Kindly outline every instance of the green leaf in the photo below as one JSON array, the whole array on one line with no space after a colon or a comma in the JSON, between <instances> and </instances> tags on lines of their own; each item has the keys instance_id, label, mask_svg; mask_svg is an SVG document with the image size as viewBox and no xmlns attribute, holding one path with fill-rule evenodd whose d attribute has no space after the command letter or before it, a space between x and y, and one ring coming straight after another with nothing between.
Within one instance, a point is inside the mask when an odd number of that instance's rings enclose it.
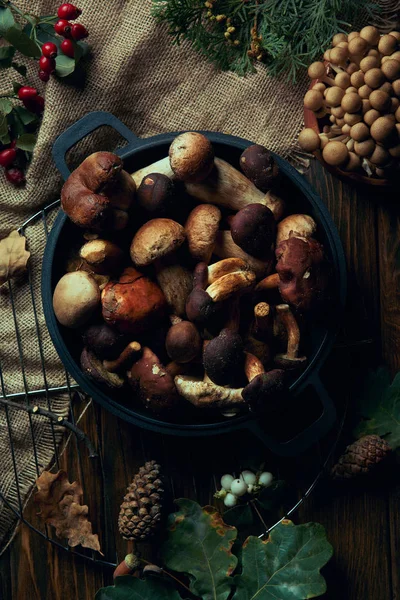
<instances>
[{"instance_id":1,"label":"green leaf","mask_svg":"<svg viewBox=\"0 0 400 600\"><path fill-rule=\"evenodd\" d=\"M319 570L329 561L333 552L332 547L327 540L324 528L316 523L311 523L295 526L291 521L285 520L275 527L270 534L268 540L264 541L256 537L249 537L243 546L242 559L242 573L234 577L237 588L231 600L303 600L321 595L326 592L326 583Z\"/></svg>"},{"instance_id":2,"label":"green leaf","mask_svg":"<svg viewBox=\"0 0 400 600\"><path fill-rule=\"evenodd\" d=\"M22 84L21 84L17 82L13 82L12 84L14 93L17 94L20 88L23 87Z\"/></svg>"},{"instance_id":3,"label":"green leaf","mask_svg":"<svg viewBox=\"0 0 400 600\"><path fill-rule=\"evenodd\" d=\"M148 578L144 580L131 576L122 576L116 578L113 586L102 588L96 592L95 600L182 600L177 591L168 583L158 579Z\"/></svg>"},{"instance_id":4,"label":"green leaf","mask_svg":"<svg viewBox=\"0 0 400 600\"><path fill-rule=\"evenodd\" d=\"M245 503L247 504L238 505L224 512L223 516L224 522L228 524L237 528L251 526L254 522L254 515L249 503Z\"/></svg>"},{"instance_id":5,"label":"green leaf","mask_svg":"<svg viewBox=\"0 0 400 600\"><path fill-rule=\"evenodd\" d=\"M14 56L16 49L12 46L2 46L4 47L0 47L0 59L1 67L7 68L7 67L11 66L12 60Z\"/></svg>"},{"instance_id":6,"label":"green leaf","mask_svg":"<svg viewBox=\"0 0 400 600\"><path fill-rule=\"evenodd\" d=\"M364 419L357 426L354 433L357 438L363 437L364 435L375 434L385 438L393 450L397 449L400 445L400 373L398 373L390 385L390 375L387 367L381 367L375 372L370 373L364 382L363 391L358 401L358 410Z\"/></svg>"},{"instance_id":7,"label":"green leaf","mask_svg":"<svg viewBox=\"0 0 400 600\"><path fill-rule=\"evenodd\" d=\"M5 37L5 32L11 27L15 25L15 21L12 13L10 8L8 7L0 7L0 37Z\"/></svg>"},{"instance_id":8,"label":"green leaf","mask_svg":"<svg viewBox=\"0 0 400 600\"><path fill-rule=\"evenodd\" d=\"M2 143L6 143L5 141L8 137L8 122L5 114L1 113L0 114L0 139Z\"/></svg>"},{"instance_id":9,"label":"green leaf","mask_svg":"<svg viewBox=\"0 0 400 600\"><path fill-rule=\"evenodd\" d=\"M17 140L16 145L17 148L30 152L33 152L34 147L36 143L37 139L36 135L28 133L21 135Z\"/></svg>"},{"instance_id":10,"label":"green leaf","mask_svg":"<svg viewBox=\"0 0 400 600\"><path fill-rule=\"evenodd\" d=\"M20 106L17 106L13 108L24 125L27 125L34 122L39 120L39 117L35 114L31 112L24 107Z\"/></svg>"},{"instance_id":11,"label":"green leaf","mask_svg":"<svg viewBox=\"0 0 400 600\"><path fill-rule=\"evenodd\" d=\"M56 66L55 73L60 77L65 77L69 75L74 71L75 67L75 60L65 55L60 55L56 57Z\"/></svg>"},{"instance_id":12,"label":"green leaf","mask_svg":"<svg viewBox=\"0 0 400 600\"><path fill-rule=\"evenodd\" d=\"M12 111L13 107L13 106L9 99L5 98L0 98L0 111L3 115L7 115L8 114Z\"/></svg>"},{"instance_id":13,"label":"green leaf","mask_svg":"<svg viewBox=\"0 0 400 600\"><path fill-rule=\"evenodd\" d=\"M41 23L36 26L36 37L40 44L43 44L49 41L55 43L59 47L63 39L55 35L54 25L47 23ZM23 30L30 38L32 30L32 24L27 23Z\"/></svg>"},{"instance_id":14,"label":"green leaf","mask_svg":"<svg viewBox=\"0 0 400 600\"><path fill-rule=\"evenodd\" d=\"M38 47L34 41L24 32L15 24L4 33L3 37L11 44L20 52L24 55L29 57L36 58L40 58L41 53Z\"/></svg>"},{"instance_id":15,"label":"green leaf","mask_svg":"<svg viewBox=\"0 0 400 600\"><path fill-rule=\"evenodd\" d=\"M25 65L21 65L17 63L13 62L12 61L11 65L16 71L24 77L26 77L27 73L27 68Z\"/></svg>"},{"instance_id":16,"label":"green leaf","mask_svg":"<svg viewBox=\"0 0 400 600\"><path fill-rule=\"evenodd\" d=\"M237 564L237 558L232 554L231 549L237 535L237 530L225 524L216 509L210 506L202 508L195 502L184 498L176 501L180 511L170 515L168 521L168 537L162 549L162 555L165 566L172 570L185 573L190 577L190 588L193 593L205 600L225 600L229 595L233 581L230 577Z\"/></svg>"}]
</instances>

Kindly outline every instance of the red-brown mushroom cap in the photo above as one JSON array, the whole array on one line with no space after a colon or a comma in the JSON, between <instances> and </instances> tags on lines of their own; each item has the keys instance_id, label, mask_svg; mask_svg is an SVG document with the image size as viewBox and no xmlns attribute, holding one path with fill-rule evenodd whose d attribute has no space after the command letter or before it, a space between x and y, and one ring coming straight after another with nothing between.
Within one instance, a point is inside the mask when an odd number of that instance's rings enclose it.
<instances>
[{"instance_id":1,"label":"red-brown mushroom cap","mask_svg":"<svg viewBox=\"0 0 400 600\"><path fill-rule=\"evenodd\" d=\"M248 405L250 410L258 413L267 411L271 406L279 403L287 391L285 380L285 372L280 369L275 369L259 375L252 379L250 383L242 390L242 397Z\"/></svg>"},{"instance_id":2,"label":"red-brown mushroom cap","mask_svg":"<svg viewBox=\"0 0 400 600\"><path fill-rule=\"evenodd\" d=\"M137 394L139 399L143 404L147 408L156 414L162 414L173 409L178 401L178 397L173 378L160 362L158 358L149 348L144 347L142 358L133 365L128 377L129 383Z\"/></svg>"},{"instance_id":3,"label":"red-brown mushroom cap","mask_svg":"<svg viewBox=\"0 0 400 600\"><path fill-rule=\"evenodd\" d=\"M229 385L231 386L235 384L242 369L244 358L243 352L244 348L241 336L238 334L227 329L223 329L218 336L208 342L203 353L203 362L205 370L209 378L215 383L219 385Z\"/></svg>"},{"instance_id":4,"label":"red-brown mushroom cap","mask_svg":"<svg viewBox=\"0 0 400 600\"><path fill-rule=\"evenodd\" d=\"M276 233L276 222L273 214L267 206L258 203L250 204L239 211L233 217L230 222L232 238L235 243L246 252L251 255L260 258L270 257L273 250Z\"/></svg>"},{"instance_id":5,"label":"red-brown mushroom cap","mask_svg":"<svg viewBox=\"0 0 400 600\"><path fill-rule=\"evenodd\" d=\"M250 181L252 181L257 188L264 192L270 190L272 185L278 176L279 172L279 168L269 150L262 145L254 144L245 149L240 158L240 166L243 172Z\"/></svg>"},{"instance_id":6,"label":"red-brown mushroom cap","mask_svg":"<svg viewBox=\"0 0 400 600\"><path fill-rule=\"evenodd\" d=\"M187 298L186 307L186 315L189 320L199 325L206 325L213 320L220 308L220 304L213 301L204 288L208 285L208 267L206 263L198 263L195 268L193 274L193 289Z\"/></svg>"}]
</instances>

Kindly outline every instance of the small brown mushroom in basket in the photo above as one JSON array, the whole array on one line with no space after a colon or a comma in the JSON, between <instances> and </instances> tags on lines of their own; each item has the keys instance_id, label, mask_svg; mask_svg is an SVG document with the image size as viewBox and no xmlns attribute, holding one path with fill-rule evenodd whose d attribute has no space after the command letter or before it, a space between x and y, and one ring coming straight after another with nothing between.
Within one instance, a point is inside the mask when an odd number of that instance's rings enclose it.
<instances>
[{"instance_id":1,"label":"small brown mushroom in basket","mask_svg":"<svg viewBox=\"0 0 400 600\"><path fill-rule=\"evenodd\" d=\"M285 327L287 339L287 351L283 354L279 354L274 357L274 362L277 367L291 370L300 368L304 366L307 360L305 356L299 356L300 332L297 322L290 308L287 304L280 304L275 307L277 317Z\"/></svg>"},{"instance_id":2,"label":"small brown mushroom in basket","mask_svg":"<svg viewBox=\"0 0 400 600\"><path fill-rule=\"evenodd\" d=\"M261 191L266 192L271 189L279 174L279 167L268 149L261 145L255 144L245 149L241 155L240 160L240 167L248 179Z\"/></svg>"},{"instance_id":3,"label":"small brown mushroom in basket","mask_svg":"<svg viewBox=\"0 0 400 600\"><path fill-rule=\"evenodd\" d=\"M174 408L178 401L178 397L173 378L167 371L165 367L161 364L157 356L148 348L144 347L142 356L132 367L128 375L128 380L134 391L143 405L155 414L162 414L168 412Z\"/></svg>"},{"instance_id":4,"label":"small brown mushroom in basket","mask_svg":"<svg viewBox=\"0 0 400 600\"><path fill-rule=\"evenodd\" d=\"M84 160L71 174L66 181L61 192L61 206L72 221L80 227L98 231L106 229L121 229L125 227L128 221L128 213L136 191L136 185L128 173L123 170L121 158L109 152L96 152Z\"/></svg>"},{"instance_id":5,"label":"small brown mushroom in basket","mask_svg":"<svg viewBox=\"0 0 400 600\"><path fill-rule=\"evenodd\" d=\"M313 238L301 238L293 236L281 242L276 249L277 264L276 268L277 273L270 276L259 282L256 287L256 291L272 289L279 287L279 291L283 300L300 312L309 310L320 303L325 297L329 281L329 272L322 245Z\"/></svg>"},{"instance_id":6,"label":"small brown mushroom in basket","mask_svg":"<svg viewBox=\"0 0 400 600\"><path fill-rule=\"evenodd\" d=\"M167 334L165 345L167 353L171 361L179 363L186 363L190 362L200 355L202 344L201 337L194 323L182 319L176 316L171 316L172 325Z\"/></svg>"}]
</instances>

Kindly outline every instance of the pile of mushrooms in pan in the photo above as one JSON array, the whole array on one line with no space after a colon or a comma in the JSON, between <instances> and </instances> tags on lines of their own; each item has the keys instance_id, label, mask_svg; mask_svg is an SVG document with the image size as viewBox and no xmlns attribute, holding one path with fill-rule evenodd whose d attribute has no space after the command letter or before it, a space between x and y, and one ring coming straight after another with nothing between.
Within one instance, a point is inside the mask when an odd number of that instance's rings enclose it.
<instances>
[{"instance_id":1,"label":"pile of mushrooms in pan","mask_svg":"<svg viewBox=\"0 0 400 600\"><path fill-rule=\"evenodd\" d=\"M290 204L279 196L281 177L278 166L268 150L258 145L249 146L239 158L240 171L215 155L210 141L200 133L189 132L177 136L170 146L169 156L130 175L123 168L121 159L112 153L100 152L91 155L72 173L62 189L61 200L63 210L82 231L80 246L70 251L63 276L55 288L53 302L55 315L62 325L75 330L82 341L81 368L88 376L105 389L123 391L126 402L140 402L154 414L178 416L188 406L217 411L227 418L244 410L264 412L281 401L293 373L298 373L307 363L300 337L303 324L327 296L329 269L313 218L305 214L290 214Z\"/></svg>"}]
</instances>

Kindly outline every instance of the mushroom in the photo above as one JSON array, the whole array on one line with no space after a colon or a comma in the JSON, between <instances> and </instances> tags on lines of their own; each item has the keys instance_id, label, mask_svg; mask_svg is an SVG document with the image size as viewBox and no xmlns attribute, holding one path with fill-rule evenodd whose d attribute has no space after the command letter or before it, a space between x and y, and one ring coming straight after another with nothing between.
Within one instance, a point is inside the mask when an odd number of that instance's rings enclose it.
<instances>
[{"instance_id":1,"label":"mushroom","mask_svg":"<svg viewBox=\"0 0 400 600\"><path fill-rule=\"evenodd\" d=\"M269 304L265 302L259 302L254 308L254 321L252 327L252 333L255 338L259 339L264 340L270 336L272 323L272 317L271 308Z\"/></svg>"},{"instance_id":2,"label":"mushroom","mask_svg":"<svg viewBox=\"0 0 400 600\"><path fill-rule=\"evenodd\" d=\"M185 230L189 251L192 257L195 261L209 263L213 250L217 233L221 219L221 212L218 207L211 204L200 204L191 211L185 224Z\"/></svg>"},{"instance_id":3,"label":"mushroom","mask_svg":"<svg viewBox=\"0 0 400 600\"><path fill-rule=\"evenodd\" d=\"M383 166L387 164L391 161L391 156L388 151L384 148L378 145L377 144L372 154L370 155L369 160L372 164L379 166Z\"/></svg>"},{"instance_id":4,"label":"mushroom","mask_svg":"<svg viewBox=\"0 0 400 600\"><path fill-rule=\"evenodd\" d=\"M176 406L178 399L173 377L168 373L166 369L160 362L158 358L148 347L144 347L142 356L132 367L128 375L128 380L134 391L144 406L154 413L160 415L170 411Z\"/></svg>"},{"instance_id":5,"label":"mushroom","mask_svg":"<svg viewBox=\"0 0 400 600\"><path fill-rule=\"evenodd\" d=\"M373 139L370 138L362 142L355 142L354 149L355 152L358 156L363 157L369 156L374 151L375 147L375 143Z\"/></svg>"},{"instance_id":6,"label":"mushroom","mask_svg":"<svg viewBox=\"0 0 400 600\"><path fill-rule=\"evenodd\" d=\"M361 142L369 138L370 134L370 132L369 128L365 123L359 122L351 127L350 134L351 138L356 141Z\"/></svg>"},{"instance_id":7,"label":"mushroom","mask_svg":"<svg viewBox=\"0 0 400 600\"><path fill-rule=\"evenodd\" d=\"M344 33L337 33L339 34L335 34L332 39L332 45L335 46L336 46L343 42L347 42L347 35Z\"/></svg>"},{"instance_id":8,"label":"mushroom","mask_svg":"<svg viewBox=\"0 0 400 600\"><path fill-rule=\"evenodd\" d=\"M362 105L362 101L358 93L352 92L344 95L344 96L341 102L341 106L343 110L348 113L356 113L361 109Z\"/></svg>"},{"instance_id":9,"label":"mushroom","mask_svg":"<svg viewBox=\"0 0 400 600\"><path fill-rule=\"evenodd\" d=\"M323 106L324 100L322 93L314 89L311 89L306 92L303 103L305 108L311 110L315 112L320 110Z\"/></svg>"},{"instance_id":10,"label":"mushroom","mask_svg":"<svg viewBox=\"0 0 400 600\"><path fill-rule=\"evenodd\" d=\"M139 205L147 212L154 215L160 216L164 215L172 205L174 198L174 185L172 179L161 173L151 173L143 178L137 191L137 200Z\"/></svg>"},{"instance_id":11,"label":"mushroom","mask_svg":"<svg viewBox=\"0 0 400 600\"><path fill-rule=\"evenodd\" d=\"M380 35L379 31L376 27L372 26L364 26L360 31L360 37L361 37L367 41L371 46L376 46L378 43L380 39Z\"/></svg>"},{"instance_id":12,"label":"mushroom","mask_svg":"<svg viewBox=\"0 0 400 600\"><path fill-rule=\"evenodd\" d=\"M336 166L340 166L346 163L348 159L348 151L345 145L339 141L330 141L323 150L323 158L329 165Z\"/></svg>"},{"instance_id":13,"label":"mushroom","mask_svg":"<svg viewBox=\"0 0 400 600\"><path fill-rule=\"evenodd\" d=\"M260 190L265 193L269 191L279 175L279 168L275 160L268 149L261 145L255 144L245 149L241 155L239 161L240 167L247 178ZM321 103L319 108L321 108L323 101L323 97L321 93ZM317 94L321 92L316 91Z\"/></svg>"},{"instance_id":14,"label":"mushroom","mask_svg":"<svg viewBox=\"0 0 400 600\"><path fill-rule=\"evenodd\" d=\"M312 237L316 231L317 227L316 223L311 216L304 214L294 214L287 217L278 223L277 230L276 245L292 236L304 238Z\"/></svg>"},{"instance_id":15,"label":"mushroom","mask_svg":"<svg viewBox=\"0 0 400 600\"><path fill-rule=\"evenodd\" d=\"M81 247L79 254L81 258L85 261L94 272L100 274L107 274L109 275L116 271L121 265L123 260L123 251L115 244L109 240L99 239L95 239L90 241L89 241Z\"/></svg>"},{"instance_id":16,"label":"mushroom","mask_svg":"<svg viewBox=\"0 0 400 600\"><path fill-rule=\"evenodd\" d=\"M333 87L327 89L326 92L325 99L328 106L332 106L333 107L338 106L340 105L345 94L345 92L342 88L337 86L333 86Z\"/></svg>"},{"instance_id":17,"label":"mushroom","mask_svg":"<svg viewBox=\"0 0 400 600\"><path fill-rule=\"evenodd\" d=\"M174 139L169 149L169 157L171 168L177 178L182 181L194 183L200 182L208 176L213 167L214 159L214 152L211 143L203 134L196 132L185 132Z\"/></svg>"},{"instance_id":18,"label":"mushroom","mask_svg":"<svg viewBox=\"0 0 400 600\"><path fill-rule=\"evenodd\" d=\"M125 369L129 366L139 358L141 353L141 346L139 342L133 341L128 344L121 353L115 360L103 360L103 365L106 370L113 373L121 371Z\"/></svg>"},{"instance_id":19,"label":"mushroom","mask_svg":"<svg viewBox=\"0 0 400 600\"><path fill-rule=\"evenodd\" d=\"M272 260L263 260L253 257L245 252L233 241L231 232L226 230L220 230L217 234L215 242L214 253L218 257L223 259L232 257L241 259L246 262L251 270L255 272L257 279L264 277L271 271L272 264Z\"/></svg>"},{"instance_id":20,"label":"mushroom","mask_svg":"<svg viewBox=\"0 0 400 600\"><path fill-rule=\"evenodd\" d=\"M203 353L203 364L208 377L215 383L219 385L228 385L233 386L238 379L238 375L241 373L243 362L243 352L244 348L242 339L240 335L227 329L222 329L218 336L211 340L205 347Z\"/></svg>"},{"instance_id":21,"label":"mushroom","mask_svg":"<svg viewBox=\"0 0 400 600\"><path fill-rule=\"evenodd\" d=\"M351 86L357 89L364 85L365 81L364 77L364 73L361 69L361 62L360 65L360 70L355 72L350 76L350 80Z\"/></svg>"},{"instance_id":22,"label":"mushroom","mask_svg":"<svg viewBox=\"0 0 400 600\"><path fill-rule=\"evenodd\" d=\"M212 284L225 275L240 271L248 271L250 267L246 261L240 258L229 258L218 261L209 266L207 271L208 275L208 285Z\"/></svg>"},{"instance_id":23,"label":"mushroom","mask_svg":"<svg viewBox=\"0 0 400 600\"><path fill-rule=\"evenodd\" d=\"M365 57L360 61L360 70L364 73L374 68L378 68L380 64L378 57L369 55ZM357 86L355 87L359 87L361 86Z\"/></svg>"},{"instance_id":24,"label":"mushroom","mask_svg":"<svg viewBox=\"0 0 400 600\"><path fill-rule=\"evenodd\" d=\"M266 412L271 406L271 401L273 401L275 406L280 403L287 392L287 388L285 382L285 371L277 368L266 373L262 364L252 354L247 354L245 364L245 371L249 382L242 392L242 396L249 408L251 412L260 413Z\"/></svg>"},{"instance_id":25,"label":"mushroom","mask_svg":"<svg viewBox=\"0 0 400 600\"><path fill-rule=\"evenodd\" d=\"M358 89L358 93L361 99L369 99L370 94L373 92L373 89L367 85L365 84Z\"/></svg>"},{"instance_id":26,"label":"mushroom","mask_svg":"<svg viewBox=\"0 0 400 600\"><path fill-rule=\"evenodd\" d=\"M287 351L283 354L279 354L274 357L274 361L277 366L283 369L296 369L303 366L307 360L305 356L298 357L300 341L300 331L296 320L290 308L287 304L280 304L275 307L277 317L285 327L287 338Z\"/></svg>"},{"instance_id":27,"label":"mushroom","mask_svg":"<svg viewBox=\"0 0 400 600\"><path fill-rule=\"evenodd\" d=\"M91 325L84 330L82 337L84 346L95 353L98 358L102 360L114 360L120 355L126 345L128 340L126 335L121 333L115 328L103 322L103 323Z\"/></svg>"},{"instance_id":28,"label":"mushroom","mask_svg":"<svg viewBox=\"0 0 400 600\"><path fill-rule=\"evenodd\" d=\"M308 75L312 80L317 79L322 82L327 84L329 86L335 85L335 81L331 78L327 76L327 71L325 66L323 62L317 61L319 62L313 62L308 68Z\"/></svg>"},{"instance_id":29,"label":"mushroom","mask_svg":"<svg viewBox=\"0 0 400 600\"><path fill-rule=\"evenodd\" d=\"M330 62L334 64L335 65L339 65L343 66L345 64L347 59L349 55L348 44L347 47L340 47L338 46L334 48L330 51Z\"/></svg>"},{"instance_id":30,"label":"mushroom","mask_svg":"<svg viewBox=\"0 0 400 600\"><path fill-rule=\"evenodd\" d=\"M189 320L199 325L204 326L212 322L222 305L214 302L205 290L208 284L208 268L206 263L198 263L193 272L193 288L186 301L186 313Z\"/></svg>"},{"instance_id":31,"label":"mushroom","mask_svg":"<svg viewBox=\"0 0 400 600\"><path fill-rule=\"evenodd\" d=\"M391 117L387 116L377 118L371 126L370 132L373 139L377 142L386 142L390 138L394 136L396 130L394 121Z\"/></svg>"},{"instance_id":32,"label":"mushroom","mask_svg":"<svg viewBox=\"0 0 400 600\"><path fill-rule=\"evenodd\" d=\"M180 317L184 317L186 313L185 308L187 299L192 290L193 279L192 274L186 267L176 263L169 264L164 261L160 264L155 263L157 281L166 299L168 306L172 312Z\"/></svg>"},{"instance_id":33,"label":"mushroom","mask_svg":"<svg viewBox=\"0 0 400 600\"><path fill-rule=\"evenodd\" d=\"M348 45L348 52L353 59L363 55L368 50L368 45L367 41L358 35L350 39L349 34L348 39L349 44Z\"/></svg>"},{"instance_id":34,"label":"mushroom","mask_svg":"<svg viewBox=\"0 0 400 600\"><path fill-rule=\"evenodd\" d=\"M179 395L198 408L217 408L222 409L234 407L245 407L245 402L242 396L243 388L235 388L223 387L207 381L196 380L191 377L182 375L175 376L175 385Z\"/></svg>"},{"instance_id":35,"label":"mushroom","mask_svg":"<svg viewBox=\"0 0 400 600\"><path fill-rule=\"evenodd\" d=\"M143 332L152 327L156 327L166 312L166 300L158 285L132 267L127 267L123 272L118 281L108 283L102 292L101 297L103 318L107 323L115 326L119 331L135 335Z\"/></svg>"},{"instance_id":36,"label":"mushroom","mask_svg":"<svg viewBox=\"0 0 400 600\"><path fill-rule=\"evenodd\" d=\"M387 34L380 37L378 44L378 51L384 56L393 54L397 49L398 41L395 37L390 34Z\"/></svg>"},{"instance_id":37,"label":"mushroom","mask_svg":"<svg viewBox=\"0 0 400 600\"><path fill-rule=\"evenodd\" d=\"M85 324L93 315L100 306L100 290L94 278L89 274L83 271L76 271L65 274L58 282L54 291L53 298L53 307L55 315L60 324L69 328L77 328Z\"/></svg>"},{"instance_id":38,"label":"mushroom","mask_svg":"<svg viewBox=\"0 0 400 600\"><path fill-rule=\"evenodd\" d=\"M109 371L104 367L101 361L93 352L86 348L84 348L80 357L80 364L83 372L92 380L101 385L111 389L118 389L122 388L125 382L124 379L117 374Z\"/></svg>"},{"instance_id":39,"label":"mushroom","mask_svg":"<svg viewBox=\"0 0 400 600\"><path fill-rule=\"evenodd\" d=\"M235 294L247 292L254 286L256 279L256 274L249 269L245 271L241 270L224 275L207 287L205 291L214 302L221 302L226 300Z\"/></svg>"},{"instance_id":40,"label":"mushroom","mask_svg":"<svg viewBox=\"0 0 400 600\"><path fill-rule=\"evenodd\" d=\"M343 89L347 89L350 85L351 81L350 79L350 75L346 72L338 72L335 77L334 83L333 85L337 86ZM338 116L340 115L336 115L334 116ZM315 89L315 85L314 88L312 89ZM336 113L331 113L334 114Z\"/></svg>"},{"instance_id":41,"label":"mushroom","mask_svg":"<svg viewBox=\"0 0 400 600\"><path fill-rule=\"evenodd\" d=\"M176 319L169 330L166 339L166 350L171 360L178 363L185 363L190 362L200 354L202 346L202 341L199 332L192 322L180 319Z\"/></svg>"},{"instance_id":42,"label":"mushroom","mask_svg":"<svg viewBox=\"0 0 400 600\"><path fill-rule=\"evenodd\" d=\"M349 151L349 159L345 166L343 167L345 171L356 171L361 168L361 161L359 157L353 152Z\"/></svg>"},{"instance_id":43,"label":"mushroom","mask_svg":"<svg viewBox=\"0 0 400 600\"><path fill-rule=\"evenodd\" d=\"M361 114L353 113L345 113L343 120L344 120L345 124L350 125L350 127L362 121L362 116Z\"/></svg>"},{"instance_id":44,"label":"mushroom","mask_svg":"<svg viewBox=\"0 0 400 600\"><path fill-rule=\"evenodd\" d=\"M136 190L136 185L130 176L122 168L122 161L120 157L109 152L98 152L91 155L82 162L78 168L73 171L66 181L61 192L61 205L64 211L74 223L80 227L98 231L110 228L119 229L126 226L128 219L128 212Z\"/></svg>"},{"instance_id":45,"label":"mushroom","mask_svg":"<svg viewBox=\"0 0 400 600\"><path fill-rule=\"evenodd\" d=\"M270 258L274 245L276 230L276 223L273 215L271 211L267 206L255 203L247 206L236 213L230 221L230 228L233 241L243 250L252 256L262 259Z\"/></svg>"},{"instance_id":46,"label":"mushroom","mask_svg":"<svg viewBox=\"0 0 400 600\"><path fill-rule=\"evenodd\" d=\"M304 128L300 133L298 138L298 142L300 146L304 151L308 152L312 152L320 148L321 142L320 138L321 136L311 128Z\"/></svg>"}]
</instances>

